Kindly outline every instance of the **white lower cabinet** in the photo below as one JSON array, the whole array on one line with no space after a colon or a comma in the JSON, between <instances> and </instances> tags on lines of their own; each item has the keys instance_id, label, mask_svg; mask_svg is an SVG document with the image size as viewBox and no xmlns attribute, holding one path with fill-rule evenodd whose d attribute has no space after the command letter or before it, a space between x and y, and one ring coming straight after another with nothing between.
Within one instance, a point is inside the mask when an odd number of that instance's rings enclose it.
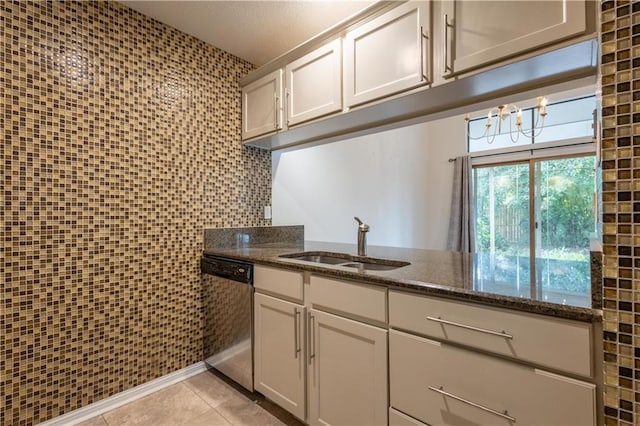
<instances>
[{"instance_id":1,"label":"white lower cabinet","mask_svg":"<svg viewBox=\"0 0 640 426\"><path fill-rule=\"evenodd\" d=\"M288 302L256 292L254 299L254 318L255 322L254 347L254 361L255 367L254 385L255 389L300 419L305 420L305 356L304 345L305 339L304 326L305 310L304 306Z\"/></svg>"},{"instance_id":2,"label":"white lower cabinet","mask_svg":"<svg viewBox=\"0 0 640 426\"><path fill-rule=\"evenodd\" d=\"M601 374L598 369L590 336L595 333L589 325L587 331L572 322L547 323L545 317L491 309L401 292L369 284L313 275L305 279L303 272L256 265L254 306L255 330L255 389L309 425L389 425L393 426L458 425L577 425L582 426L602 424L600 386ZM573 356L577 366L557 361ZM502 351L503 339L508 341L511 352ZM540 354L544 349L557 354L551 358ZM574 345L588 353L575 353Z\"/></svg>"},{"instance_id":3,"label":"white lower cabinet","mask_svg":"<svg viewBox=\"0 0 640 426\"><path fill-rule=\"evenodd\" d=\"M390 404L393 408L413 418L431 425L454 425L467 424L490 425L596 425L596 388L594 384L573 379L491 356L393 330L389 335Z\"/></svg>"},{"instance_id":4,"label":"white lower cabinet","mask_svg":"<svg viewBox=\"0 0 640 426\"><path fill-rule=\"evenodd\" d=\"M310 329L309 360L309 425L386 425L388 404L387 363L387 330L312 309L309 316Z\"/></svg>"}]
</instances>

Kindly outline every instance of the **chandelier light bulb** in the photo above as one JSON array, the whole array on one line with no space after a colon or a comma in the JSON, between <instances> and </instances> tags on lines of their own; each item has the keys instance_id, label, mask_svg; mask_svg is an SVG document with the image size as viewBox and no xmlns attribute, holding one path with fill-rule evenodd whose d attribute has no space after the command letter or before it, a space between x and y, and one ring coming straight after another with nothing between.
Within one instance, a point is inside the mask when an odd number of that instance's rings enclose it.
<instances>
[{"instance_id":1,"label":"chandelier light bulb","mask_svg":"<svg viewBox=\"0 0 640 426\"><path fill-rule=\"evenodd\" d=\"M540 111L540 115L543 117L546 116L547 112L546 113L546 108L548 101L546 97L543 97L542 102L541 101L542 106Z\"/></svg>"}]
</instances>

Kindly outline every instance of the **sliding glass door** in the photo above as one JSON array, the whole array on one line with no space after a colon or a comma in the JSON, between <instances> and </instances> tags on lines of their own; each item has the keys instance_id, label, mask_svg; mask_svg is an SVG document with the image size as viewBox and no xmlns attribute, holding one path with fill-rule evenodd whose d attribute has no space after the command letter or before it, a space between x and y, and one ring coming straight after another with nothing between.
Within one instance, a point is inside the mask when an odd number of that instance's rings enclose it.
<instances>
[{"instance_id":1,"label":"sliding glass door","mask_svg":"<svg viewBox=\"0 0 640 426\"><path fill-rule=\"evenodd\" d=\"M588 304L590 299L589 288L589 238L595 229L594 203L595 183L594 156L536 159L514 163L474 167L474 182L476 225L476 248L477 256L476 281L483 290L550 301L558 303Z\"/></svg>"},{"instance_id":2,"label":"sliding glass door","mask_svg":"<svg viewBox=\"0 0 640 426\"><path fill-rule=\"evenodd\" d=\"M589 290L590 274L589 238L595 231L594 199L595 187L594 156L545 160L534 162L536 181L534 205L535 205L535 234L536 290L540 299L567 303L566 297L579 297Z\"/></svg>"}]
</instances>

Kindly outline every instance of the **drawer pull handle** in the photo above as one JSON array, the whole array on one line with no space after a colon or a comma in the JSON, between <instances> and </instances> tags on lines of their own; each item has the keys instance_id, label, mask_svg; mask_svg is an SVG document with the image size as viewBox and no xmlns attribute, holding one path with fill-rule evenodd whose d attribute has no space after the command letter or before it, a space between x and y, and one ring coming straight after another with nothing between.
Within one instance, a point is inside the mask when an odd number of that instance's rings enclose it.
<instances>
[{"instance_id":1,"label":"drawer pull handle","mask_svg":"<svg viewBox=\"0 0 640 426\"><path fill-rule=\"evenodd\" d=\"M504 331L498 332L467 325L445 320L440 317L434 317L428 316L427 319L428 320L436 322L453 326L470 330L477 331L483 333L501 337L508 339L513 339L513 336L509 334Z\"/></svg>"},{"instance_id":2,"label":"drawer pull handle","mask_svg":"<svg viewBox=\"0 0 640 426\"><path fill-rule=\"evenodd\" d=\"M515 423L516 419L508 414L507 410L500 412L492 409L470 401L458 396L445 391L444 391L442 385L438 388L430 386L429 385L428 389L435 392L459 401L477 408L508 420L513 423Z\"/></svg>"}]
</instances>

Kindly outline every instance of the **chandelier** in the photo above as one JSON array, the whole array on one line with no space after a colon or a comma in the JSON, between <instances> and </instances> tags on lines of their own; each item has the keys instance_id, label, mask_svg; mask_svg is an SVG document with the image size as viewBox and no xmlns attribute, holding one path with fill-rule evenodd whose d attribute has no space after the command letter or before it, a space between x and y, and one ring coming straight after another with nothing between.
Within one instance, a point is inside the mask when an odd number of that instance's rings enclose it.
<instances>
[{"instance_id":1,"label":"chandelier","mask_svg":"<svg viewBox=\"0 0 640 426\"><path fill-rule=\"evenodd\" d=\"M544 127L544 120L547 113L546 108L548 101L546 97L540 96L536 98L536 107L535 105L536 114L535 123L529 132L523 129L522 124L522 109L514 104L504 104L490 110L487 115L487 119L484 134L476 137L468 135L469 139L476 140L486 138L488 144L492 144L498 134L501 134L503 126L507 126L504 122L508 121L510 139L513 143L517 143L520 134L528 138L534 138L540 135ZM465 114L465 120L467 123L471 120L469 114ZM515 113L515 130L513 127L513 116ZM494 116L496 122L494 125Z\"/></svg>"}]
</instances>

